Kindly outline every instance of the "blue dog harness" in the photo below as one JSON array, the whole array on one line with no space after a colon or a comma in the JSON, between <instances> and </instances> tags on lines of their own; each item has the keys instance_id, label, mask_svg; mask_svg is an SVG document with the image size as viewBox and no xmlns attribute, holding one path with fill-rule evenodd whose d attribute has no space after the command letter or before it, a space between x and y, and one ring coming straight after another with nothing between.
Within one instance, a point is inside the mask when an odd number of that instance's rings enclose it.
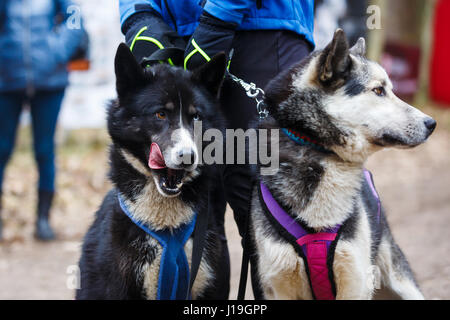
<instances>
[{"instance_id":1,"label":"blue dog harness","mask_svg":"<svg viewBox=\"0 0 450 320\"><path fill-rule=\"evenodd\" d=\"M185 224L174 230L165 229L161 230L153 230L143 223L134 219L119 194L118 198L120 206L124 213L129 217L132 222L152 237L156 239L163 248L160 265L157 292L157 300L182 300L186 299L188 292L190 275L189 274L189 266L184 249L185 244L191 235L194 229L197 215L195 214L193 219L189 223Z\"/></svg>"}]
</instances>

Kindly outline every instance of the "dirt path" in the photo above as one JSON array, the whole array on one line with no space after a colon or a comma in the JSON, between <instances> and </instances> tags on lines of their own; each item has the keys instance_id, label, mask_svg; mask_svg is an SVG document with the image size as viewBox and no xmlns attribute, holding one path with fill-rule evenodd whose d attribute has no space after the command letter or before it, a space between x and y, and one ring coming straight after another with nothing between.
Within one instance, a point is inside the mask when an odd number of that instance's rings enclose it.
<instances>
[{"instance_id":1,"label":"dirt path","mask_svg":"<svg viewBox=\"0 0 450 320\"><path fill-rule=\"evenodd\" d=\"M58 231L58 241L48 244L35 242L32 237L34 216L33 212L35 171L28 169L33 165L29 151L18 152L7 172L4 204L5 228L5 240L0 246L0 299L73 299L73 291L66 286L71 278L67 268L77 263L82 236L92 220L93 214L109 186L105 179L107 167L102 139L93 143L90 141L80 147L64 147L58 159L60 174L58 180L59 192L54 211L53 223ZM374 174L376 186L382 198L393 233L409 260L427 299L450 299L450 236L448 230L450 223L450 133L439 129L426 144L414 150L391 150L382 152L371 158L367 166ZM226 222L232 265L231 299L236 297L241 258L240 240L231 215L228 211ZM251 290L247 290L247 297L251 298Z\"/></svg>"}]
</instances>

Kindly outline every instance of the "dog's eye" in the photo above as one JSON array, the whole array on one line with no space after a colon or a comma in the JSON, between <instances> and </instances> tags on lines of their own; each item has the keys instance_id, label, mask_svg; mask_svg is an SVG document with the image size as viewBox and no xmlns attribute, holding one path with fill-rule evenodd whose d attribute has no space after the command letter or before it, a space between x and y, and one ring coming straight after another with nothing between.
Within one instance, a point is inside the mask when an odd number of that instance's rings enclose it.
<instances>
[{"instance_id":1,"label":"dog's eye","mask_svg":"<svg viewBox=\"0 0 450 320\"><path fill-rule=\"evenodd\" d=\"M386 95L386 91L385 91L384 87L377 87L372 90L377 96L378 96L382 97Z\"/></svg>"},{"instance_id":2,"label":"dog's eye","mask_svg":"<svg viewBox=\"0 0 450 320\"><path fill-rule=\"evenodd\" d=\"M160 111L156 113L155 112L156 117L161 120L165 120L166 118L166 113L164 111Z\"/></svg>"},{"instance_id":3,"label":"dog's eye","mask_svg":"<svg viewBox=\"0 0 450 320\"><path fill-rule=\"evenodd\" d=\"M197 113L193 115L193 120L196 121L200 120L200 115Z\"/></svg>"}]
</instances>

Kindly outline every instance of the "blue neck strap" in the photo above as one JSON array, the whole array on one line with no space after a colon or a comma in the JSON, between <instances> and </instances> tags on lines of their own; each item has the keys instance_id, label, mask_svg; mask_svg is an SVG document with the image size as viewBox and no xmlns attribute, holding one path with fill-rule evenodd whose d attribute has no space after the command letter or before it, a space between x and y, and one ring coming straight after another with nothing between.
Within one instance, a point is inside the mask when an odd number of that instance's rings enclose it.
<instances>
[{"instance_id":1,"label":"blue neck strap","mask_svg":"<svg viewBox=\"0 0 450 320\"><path fill-rule=\"evenodd\" d=\"M151 229L143 223L134 219L120 195L118 197L120 206L123 211L130 219L134 223L140 228L152 237L156 239L162 247L162 253L160 265L157 292L157 300L184 300L188 296L189 276L189 266L186 255L184 250L184 246L194 230L196 218L196 213L193 219L189 223L185 224L174 230L165 229L156 231Z\"/></svg>"},{"instance_id":2,"label":"blue neck strap","mask_svg":"<svg viewBox=\"0 0 450 320\"><path fill-rule=\"evenodd\" d=\"M283 128L281 128L281 131L286 135L293 141L300 145L304 146L308 146L318 151L325 153L334 153L331 151L326 149L322 146L318 144L307 136L301 134L291 129Z\"/></svg>"}]
</instances>

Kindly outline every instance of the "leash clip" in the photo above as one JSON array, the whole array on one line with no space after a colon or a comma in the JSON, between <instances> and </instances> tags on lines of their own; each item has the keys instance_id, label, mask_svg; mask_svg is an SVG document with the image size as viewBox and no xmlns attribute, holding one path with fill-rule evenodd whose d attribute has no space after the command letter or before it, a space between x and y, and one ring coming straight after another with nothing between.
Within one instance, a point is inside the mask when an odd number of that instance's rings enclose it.
<instances>
[{"instance_id":1,"label":"leash clip","mask_svg":"<svg viewBox=\"0 0 450 320\"><path fill-rule=\"evenodd\" d=\"M256 86L254 82L248 83L227 71L227 73L231 80L237 83L245 90L246 94L249 98L254 99L256 103L256 108L260 120L266 119L269 114L264 101L264 97L265 93L264 90Z\"/></svg>"},{"instance_id":2,"label":"leash clip","mask_svg":"<svg viewBox=\"0 0 450 320\"><path fill-rule=\"evenodd\" d=\"M257 106L256 106L258 114L259 114L259 119L262 120L263 120L268 117L269 113L267 109L266 108L265 102L261 99L261 100L256 99L257 103Z\"/></svg>"}]
</instances>

